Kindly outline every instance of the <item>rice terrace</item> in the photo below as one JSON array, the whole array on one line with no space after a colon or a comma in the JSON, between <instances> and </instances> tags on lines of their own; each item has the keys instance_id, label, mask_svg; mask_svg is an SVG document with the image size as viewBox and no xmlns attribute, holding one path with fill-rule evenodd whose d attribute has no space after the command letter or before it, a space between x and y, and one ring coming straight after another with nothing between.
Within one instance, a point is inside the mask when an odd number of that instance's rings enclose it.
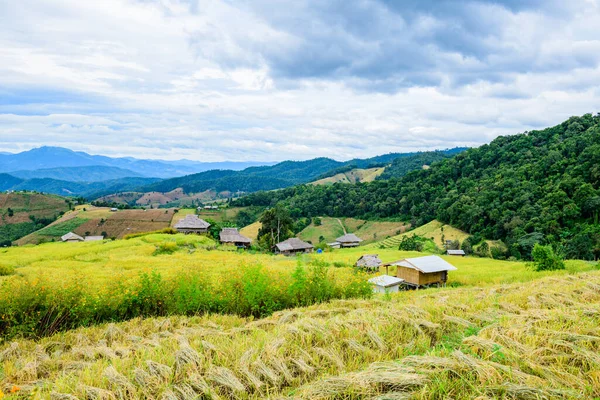
<instances>
[{"instance_id":1,"label":"rice terrace","mask_svg":"<svg viewBox=\"0 0 600 400\"><path fill-rule=\"evenodd\" d=\"M542 1L476 0L463 1L201 0L24 0L0 2L0 400L600 400L600 0Z\"/></svg>"}]
</instances>

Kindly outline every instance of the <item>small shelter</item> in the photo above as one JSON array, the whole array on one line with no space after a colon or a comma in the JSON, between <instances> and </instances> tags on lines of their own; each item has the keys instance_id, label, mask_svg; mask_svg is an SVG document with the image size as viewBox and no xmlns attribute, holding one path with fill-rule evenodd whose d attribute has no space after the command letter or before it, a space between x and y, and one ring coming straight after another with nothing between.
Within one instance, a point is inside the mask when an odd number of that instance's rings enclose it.
<instances>
[{"instance_id":1,"label":"small shelter","mask_svg":"<svg viewBox=\"0 0 600 400\"><path fill-rule=\"evenodd\" d=\"M403 282L403 279L387 275L382 275L369 279L368 282L372 284L374 293L389 293L398 292L400 286Z\"/></svg>"},{"instance_id":2,"label":"small shelter","mask_svg":"<svg viewBox=\"0 0 600 400\"><path fill-rule=\"evenodd\" d=\"M88 242L89 241L100 241L104 240L104 236L86 236L84 240L84 241Z\"/></svg>"},{"instance_id":3,"label":"small shelter","mask_svg":"<svg viewBox=\"0 0 600 400\"><path fill-rule=\"evenodd\" d=\"M174 227L178 232L188 234L198 234L207 233L210 226L210 224L197 216L197 215L190 214L175 224Z\"/></svg>"},{"instance_id":4,"label":"small shelter","mask_svg":"<svg viewBox=\"0 0 600 400\"><path fill-rule=\"evenodd\" d=\"M464 250L449 250L451 249L447 250L447 255L452 256L465 256L465 254Z\"/></svg>"},{"instance_id":5,"label":"small shelter","mask_svg":"<svg viewBox=\"0 0 600 400\"><path fill-rule=\"evenodd\" d=\"M385 265L387 266L392 265L397 267L397 271L396 276L404 280L404 284L415 287L435 285L445 285L447 281L448 271L458 270L452 265L438 256L432 255L414 258L409 258L391 263Z\"/></svg>"},{"instance_id":6,"label":"small shelter","mask_svg":"<svg viewBox=\"0 0 600 400\"><path fill-rule=\"evenodd\" d=\"M114 207L110 209L110 212L117 212L118 210L119 209Z\"/></svg>"},{"instance_id":7,"label":"small shelter","mask_svg":"<svg viewBox=\"0 0 600 400\"><path fill-rule=\"evenodd\" d=\"M72 232L69 232L61 237L62 242L83 242L84 240L84 238Z\"/></svg>"},{"instance_id":8,"label":"small shelter","mask_svg":"<svg viewBox=\"0 0 600 400\"><path fill-rule=\"evenodd\" d=\"M278 254L283 254L288 256L293 255L299 253L309 253L313 251L314 247L312 244L303 241L297 238L290 238L286 240L275 245L275 252Z\"/></svg>"},{"instance_id":9,"label":"small shelter","mask_svg":"<svg viewBox=\"0 0 600 400\"><path fill-rule=\"evenodd\" d=\"M351 234L346 234L336 239L336 243L337 241L339 243L341 248L355 247L359 246L360 242L364 241L358 237L354 234L350 233Z\"/></svg>"},{"instance_id":10,"label":"small shelter","mask_svg":"<svg viewBox=\"0 0 600 400\"><path fill-rule=\"evenodd\" d=\"M381 259L379 258L377 254L367 254L369 255L364 255L359 258L355 264L356 267L370 271L378 271L382 263Z\"/></svg>"},{"instance_id":11,"label":"small shelter","mask_svg":"<svg viewBox=\"0 0 600 400\"><path fill-rule=\"evenodd\" d=\"M241 247L245 248L249 247L251 243L251 239L248 238L240 234L237 228L223 228L219 234L220 238L220 243L228 245L234 245L237 247Z\"/></svg>"}]
</instances>

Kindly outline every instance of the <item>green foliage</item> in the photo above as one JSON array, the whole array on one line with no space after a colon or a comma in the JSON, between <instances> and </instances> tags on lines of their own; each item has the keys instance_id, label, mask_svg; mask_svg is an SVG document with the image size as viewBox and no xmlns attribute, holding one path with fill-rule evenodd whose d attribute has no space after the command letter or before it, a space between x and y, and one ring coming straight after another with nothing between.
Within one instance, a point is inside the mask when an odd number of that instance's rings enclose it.
<instances>
[{"instance_id":1,"label":"green foliage","mask_svg":"<svg viewBox=\"0 0 600 400\"><path fill-rule=\"evenodd\" d=\"M88 221L88 219L77 217L70 219L52 226L47 227L39 231L39 235L59 237L73 231L83 224Z\"/></svg>"},{"instance_id":2,"label":"green foliage","mask_svg":"<svg viewBox=\"0 0 600 400\"><path fill-rule=\"evenodd\" d=\"M55 286L41 278L31 282L24 278L1 282L0 295L8 300L0 304L0 337L11 338L16 336L35 337L46 336L57 332L100 323L121 321L139 317L149 317L173 315L197 315L205 313L223 313L243 316L264 317L276 311L297 306L305 306L334 299L355 298L368 298L372 295L371 288L362 275L357 275L343 283L337 282L325 264L316 263L307 267L299 265L289 281L282 281L279 276L260 266L241 267L239 274L224 275L218 280L211 279L201 271L183 272L171 278L165 278L155 271L140 274L136 280L125 282L116 280L99 294L88 290L77 281Z\"/></svg>"},{"instance_id":3,"label":"green foliage","mask_svg":"<svg viewBox=\"0 0 600 400\"><path fill-rule=\"evenodd\" d=\"M315 217L313 220L314 225L317 226L321 226L322 224L322 219L319 217Z\"/></svg>"},{"instance_id":4,"label":"green foliage","mask_svg":"<svg viewBox=\"0 0 600 400\"><path fill-rule=\"evenodd\" d=\"M264 212L260 219L262 225L258 233L259 241L266 249L271 249L276 244L293 236L294 222L285 208L280 206L276 206Z\"/></svg>"},{"instance_id":5,"label":"green foliage","mask_svg":"<svg viewBox=\"0 0 600 400\"><path fill-rule=\"evenodd\" d=\"M168 254L172 254L177 251L179 247L176 242L164 242L157 245L156 249L153 254L154 255Z\"/></svg>"},{"instance_id":6,"label":"green foliage","mask_svg":"<svg viewBox=\"0 0 600 400\"><path fill-rule=\"evenodd\" d=\"M539 244L536 244L533 249L532 254L533 261L533 265L536 271L545 271L565 269L565 265L563 261L560 257L556 255L551 245L544 246Z\"/></svg>"},{"instance_id":7,"label":"green foliage","mask_svg":"<svg viewBox=\"0 0 600 400\"><path fill-rule=\"evenodd\" d=\"M15 270L15 268L11 266L5 265L1 265L0 263L0 276L6 276L14 274Z\"/></svg>"},{"instance_id":8,"label":"green foliage","mask_svg":"<svg viewBox=\"0 0 600 400\"><path fill-rule=\"evenodd\" d=\"M272 206L280 202L291 211L292 216L323 216L371 219L394 217L409 221L418 226L435 219L488 240L502 240L510 250L512 257L530 259L534 243L562 244L576 257L592 259L595 249L600 249L600 235L585 233L596 226L600 213L600 115L587 114L581 117L573 117L561 124L547 129L497 138L489 144L462 153L434 164L427 170L414 171L399 179L351 185L303 185L274 192L253 194L239 200L237 205L253 205ZM569 245L571 241L577 241L577 245ZM584 237L576 237L584 232Z\"/></svg>"}]
</instances>

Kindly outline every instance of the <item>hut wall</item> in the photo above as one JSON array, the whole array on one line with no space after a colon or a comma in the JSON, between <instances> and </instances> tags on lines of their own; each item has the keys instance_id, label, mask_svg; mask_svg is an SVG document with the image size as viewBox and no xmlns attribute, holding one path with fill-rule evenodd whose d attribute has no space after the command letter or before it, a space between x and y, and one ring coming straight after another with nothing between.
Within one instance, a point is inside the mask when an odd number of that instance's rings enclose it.
<instances>
[{"instance_id":1,"label":"hut wall","mask_svg":"<svg viewBox=\"0 0 600 400\"><path fill-rule=\"evenodd\" d=\"M401 266L397 266L397 272L396 276L399 278L404 279L405 282L414 285L420 285L419 273L420 272L414 269Z\"/></svg>"},{"instance_id":2,"label":"hut wall","mask_svg":"<svg viewBox=\"0 0 600 400\"><path fill-rule=\"evenodd\" d=\"M419 285L427 285L437 283L441 283L445 282L444 275L445 275L445 271L441 271L443 272L438 272L425 274L420 272L419 273Z\"/></svg>"}]
</instances>

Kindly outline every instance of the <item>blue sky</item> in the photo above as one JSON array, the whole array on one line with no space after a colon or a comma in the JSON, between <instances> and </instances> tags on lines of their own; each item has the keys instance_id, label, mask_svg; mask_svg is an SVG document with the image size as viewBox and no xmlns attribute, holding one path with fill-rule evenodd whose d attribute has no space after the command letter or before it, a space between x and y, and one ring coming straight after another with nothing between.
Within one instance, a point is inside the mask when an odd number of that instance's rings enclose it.
<instances>
[{"instance_id":1,"label":"blue sky","mask_svg":"<svg viewBox=\"0 0 600 400\"><path fill-rule=\"evenodd\" d=\"M495 137L550 126L574 115L600 111L600 0L545 1L371 0L268 0L113 0L93 1L67 0L0 1L0 151L16 152L43 145L63 146L96 154L172 159L185 158L203 161L308 159L321 156L346 159L384 153L482 145Z\"/></svg>"}]
</instances>

